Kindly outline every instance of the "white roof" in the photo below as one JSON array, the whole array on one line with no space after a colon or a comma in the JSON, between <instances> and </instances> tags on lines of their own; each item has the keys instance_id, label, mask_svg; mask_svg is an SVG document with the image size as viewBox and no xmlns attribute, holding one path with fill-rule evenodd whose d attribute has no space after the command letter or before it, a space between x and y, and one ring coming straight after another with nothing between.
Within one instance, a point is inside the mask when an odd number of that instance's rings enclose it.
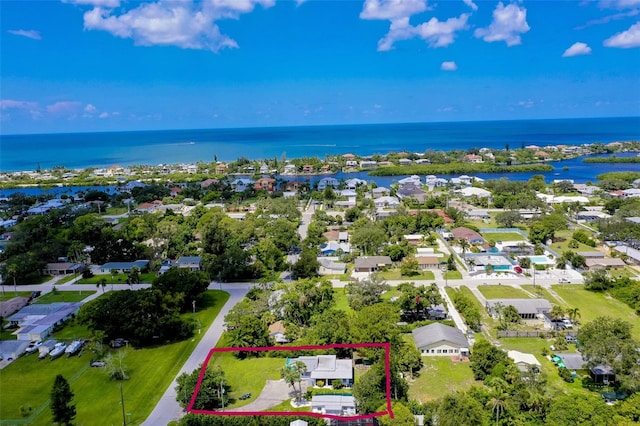
<instances>
[{"instance_id":1,"label":"white roof","mask_svg":"<svg viewBox=\"0 0 640 426\"><path fill-rule=\"evenodd\" d=\"M454 192L456 192L461 194L464 196L472 196L474 195L480 197L489 197L491 196L491 192L487 190L481 188L473 187L467 187Z\"/></svg>"},{"instance_id":2,"label":"white roof","mask_svg":"<svg viewBox=\"0 0 640 426\"><path fill-rule=\"evenodd\" d=\"M519 364L521 363L529 365L534 365L540 367L541 365L540 363L533 354L524 353L514 350L510 350L512 351L508 351L508 357L514 361L514 363Z\"/></svg>"}]
</instances>

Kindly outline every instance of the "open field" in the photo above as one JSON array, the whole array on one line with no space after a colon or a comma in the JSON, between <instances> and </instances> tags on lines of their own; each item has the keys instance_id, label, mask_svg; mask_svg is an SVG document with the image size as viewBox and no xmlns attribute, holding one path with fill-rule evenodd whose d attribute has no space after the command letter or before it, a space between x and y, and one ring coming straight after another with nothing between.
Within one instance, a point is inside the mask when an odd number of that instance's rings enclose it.
<instances>
[{"instance_id":1,"label":"open field","mask_svg":"<svg viewBox=\"0 0 640 426\"><path fill-rule=\"evenodd\" d=\"M558 253L561 254L565 251L570 250L575 252L590 251L597 251L597 248L591 247L582 243L578 243L578 248L569 248L569 242L572 241L573 230L562 230L555 233L556 238L559 238L563 241L554 242L549 246Z\"/></svg>"},{"instance_id":2,"label":"open field","mask_svg":"<svg viewBox=\"0 0 640 426\"><path fill-rule=\"evenodd\" d=\"M629 322L633 325L632 332L635 339L640 340L640 319L636 313L626 304L613 298L605 293L598 293L585 290L581 285L554 285L553 288L558 294L572 306L579 308L580 315L579 320L582 324L591 321L597 317L602 316L608 316L621 319Z\"/></svg>"},{"instance_id":3,"label":"open field","mask_svg":"<svg viewBox=\"0 0 640 426\"><path fill-rule=\"evenodd\" d=\"M60 285L69 282L78 277L78 275L74 274L69 274L56 281L55 285Z\"/></svg>"},{"instance_id":4,"label":"open field","mask_svg":"<svg viewBox=\"0 0 640 426\"><path fill-rule=\"evenodd\" d=\"M500 241L504 242L505 241L526 241L526 238L520 234L515 232L487 232L481 234L483 238L487 241L493 240L494 242Z\"/></svg>"},{"instance_id":5,"label":"open field","mask_svg":"<svg viewBox=\"0 0 640 426\"><path fill-rule=\"evenodd\" d=\"M435 357L422 357L424 365L419 374L412 380L408 378L409 386L409 398L417 400L421 402L438 399L445 395L453 392L467 389L476 382L468 362L453 362L450 357Z\"/></svg>"},{"instance_id":6,"label":"open field","mask_svg":"<svg viewBox=\"0 0 640 426\"><path fill-rule=\"evenodd\" d=\"M235 357L232 352L218 353L214 354L209 361L209 365L219 366L225 374L225 382L231 386L230 397L237 400L228 406L228 408L234 408L243 406L253 401L258 397L265 385L267 380L280 380L280 369L285 365L287 353L296 354L292 351L288 352L280 352L285 355L282 357L271 357L267 356L251 357L242 360ZM223 334L222 338L216 347L230 347L226 340L226 334ZM241 395L246 393L252 393L251 398L243 401L236 399Z\"/></svg>"},{"instance_id":7,"label":"open field","mask_svg":"<svg viewBox=\"0 0 640 426\"><path fill-rule=\"evenodd\" d=\"M433 271L421 271L418 275L408 276L402 275L400 269L398 268L390 270L379 272L378 275L381 278L387 280L404 280L408 281L417 280L433 280L435 279Z\"/></svg>"},{"instance_id":8,"label":"open field","mask_svg":"<svg viewBox=\"0 0 640 426\"><path fill-rule=\"evenodd\" d=\"M9 286L5 286L6 288L4 292L5 293L0 294L0 301L6 301L14 298L15 297L29 297L31 294L31 292L25 291L18 291L17 294L14 292L13 287L9 288Z\"/></svg>"},{"instance_id":9,"label":"open field","mask_svg":"<svg viewBox=\"0 0 640 426\"><path fill-rule=\"evenodd\" d=\"M0 416L0 424L12 424L21 423L39 425L51 425L51 415L48 405L49 394L56 374L62 374L70 383L77 409L76 424L96 424L96 419L100 419L100 424L122 424L122 413L120 403L120 383L123 389L126 413L131 413L126 424L135 425L144 421L202 337L197 331L193 338L185 341L144 349L119 349L128 351L125 360L130 380L116 382L109 379L103 369L88 367L92 354L86 349L80 357L62 358L53 361L45 360L39 361L35 355L20 358L2 370ZM218 291L208 291L204 297L203 309L184 315L208 327L215 318L228 298L228 294ZM90 335L89 329L72 323L69 328L55 334L52 338L61 339ZM29 419L21 419L20 406L31 407L34 411Z\"/></svg>"},{"instance_id":10,"label":"open field","mask_svg":"<svg viewBox=\"0 0 640 426\"><path fill-rule=\"evenodd\" d=\"M57 302L78 302L83 300L89 296L95 293L95 291L64 291L56 290L43 295L35 300L34 304L47 304Z\"/></svg>"},{"instance_id":11,"label":"open field","mask_svg":"<svg viewBox=\"0 0 640 426\"><path fill-rule=\"evenodd\" d=\"M347 296L344 288L337 288L333 290L334 294L335 308L339 310L342 310L349 313L354 313L353 309L349 306Z\"/></svg>"},{"instance_id":12,"label":"open field","mask_svg":"<svg viewBox=\"0 0 640 426\"><path fill-rule=\"evenodd\" d=\"M443 273L443 278L445 278L449 280L453 280L462 279L462 273L459 271L447 271Z\"/></svg>"},{"instance_id":13,"label":"open field","mask_svg":"<svg viewBox=\"0 0 640 426\"><path fill-rule=\"evenodd\" d=\"M111 274L97 274L90 278L82 278L74 284L92 284L96 285L100 279L106 279L107 285L112 283L115 284L126 284L128 274L124 274L116 274L112 276ZM140 273L140 283L152 283L157 276L155 273L152 272L148 273Z\"/></svg>"},{"instance_id":14,"label":"open field","mask_svg":"<svg viewBox=\"0 0 640 426\"><path fill-rule=\"evenodd\" d=\"M525 284L520 286L525 290L541 298L547 299L550 303L555 304L562 306L566 306L562 303L561 303L544 288L540 286L535 286L535 287L531 284Z\"/></svg>"},{"instance_id":15,"label":"open field","mask_svg":"<svg viewBox=\"0 0 640 426\"><path fill-rule=\"evenodd\" d=\"M478 290L488 299L516 298L529 298L531 297L520 289L506 285L479 285Z\"/></svg>"}]
</instances>

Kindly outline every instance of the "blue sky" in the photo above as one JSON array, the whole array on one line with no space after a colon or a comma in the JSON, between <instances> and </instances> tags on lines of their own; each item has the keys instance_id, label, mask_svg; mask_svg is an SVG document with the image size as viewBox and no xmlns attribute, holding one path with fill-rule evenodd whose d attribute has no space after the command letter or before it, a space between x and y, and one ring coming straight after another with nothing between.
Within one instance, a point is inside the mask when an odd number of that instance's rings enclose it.
<instances>
[{"instance_id":1,"label":"blue sky","mask_svg":"<svg viewBox=\"0 0 640 426\"><path fill-rule=\"evenodd\" d=\"M118 0L0 1L0 130L1 134L192 128L217 128L362 123L417 122L620 116L640 116L640 0L560 1L392 0L314 1L232 0L135 2Z\"/></svg>"}]
</instances>

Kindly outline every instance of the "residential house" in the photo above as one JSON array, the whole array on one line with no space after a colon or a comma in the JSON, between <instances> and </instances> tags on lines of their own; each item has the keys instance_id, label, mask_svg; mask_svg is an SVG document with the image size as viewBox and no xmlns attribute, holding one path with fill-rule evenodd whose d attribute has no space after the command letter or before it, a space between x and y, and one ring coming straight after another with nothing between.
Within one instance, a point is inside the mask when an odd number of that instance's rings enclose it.
<instances>
[{"instance_id":1,"label":"residential house","mask_svg":"<svg viewBox=\"0 0 640 426\"><path fill-rule=\"evenodd\" d=\"M286 164L283 169L283 174L288 175L292 175L296 174L297 170L295 165L293 164Z\"/></svg>"},{"instance_id":2,"label":"residential house","mask_svg":"<svg viewBox=\"0 0 640 426\"><path fill-rule=\"evenodd\" d=\"M354 272L366 272L370 273L375 272L385 267L391 266L393 262L391 260L389 256L362 256L355 259L354 264Z\"/></svg>"},{"instance_id":3,"label":"residential house","mask_svg":"<svg viewBox=\"0 0 640 426\"><path fill-rule=\"evenodd\" d=\"M47 263L45 268L41 271L45 275L63 275L76 274L81 273L84 269L84 265L78 263L62 262L60 263Z\"/></svg>"},{"instance_id":4,"label":"residential house","mask_svg":"<svg viewBox=\"0 0 640 426\"><path fill-rule=\"evenodd\" d=\"M404 178L399 180L398 183L401 187L410 184L416 186L421 186L422 182L420 177L416 175L412 175L412 176Z\"/></svg>"},{"instance_id":5,"label":"residential house","mask_svg":"<svg viewBox=\"0 0 640 426\"><path fill-rule=\"evenodd\" d=\"M465 155L462 159L463 162L478 164L479 163L483 163L483 161L482 156L474 154L467 154L469 155Z\"/></svg>"},{"instance_id":6,"label":"residential house","mask_svg":"<svg viewBox=\"0 0 640 426\"><path fill-rule=\"evenodd\" d=\"M477 232L468 228L463 227L452 228L451 232L456 240L466 240L470 244L480 244L484 243L484 238Z\"/></svg>"},{"instance_id":7,"label":"residential house","mask_svg":"<svg viewBox=\"0 0 640 426\"><path fill-rule=\"evenodd\" d=\"M402 158L398 160L398 164L402 166L408 166L412 164L414 162L410 159L406 158Z\"/></svg>"},{"instance_id":8,"label":"residential house","mask_svg":"<svg viewBox=\"0 0 640 426\"><path fill-rule=\"evenodd\" d=\"M585 262L585 270L589 271L593 271L602 269L607 270L618 270L623 269L626 265L622 259L618 258L587 258Z\"/></svg>"},{"instance_id":9,"label":"residential house","mask_svg":"<svg viewBox=\"0 0 640 426\"><path fill-rule=\"evenodd\" d=\"M202 271L202 258L199 256L181 256L176 262L176 266L179 268L184 268L188 269L192 271Z\"/></svg>"},{"instance_id":10,"label":"residential house","mask_svg":"<svg viewBox=\"0 0 640 426\"><path fill-rule=\"evenodd\" d=\"M345 166L348 168L357 168L358 166L358 162L355 160L348 160L345 162Z\"/></svg>"},{"instance_id":11,"label":"residential house","mask_svg":"<svg viewBox=\"0 0 640 426\"><path fill-rule=\"evenodd\" d=\"M333 256L340 253L346 254L350 253L351 246L348 242L342 243L331 241L327 243L320 246L320 253L324 256Z\"/></svg>"},{"instance_id":12,"label":"residential house","mask_svg":"<svg viewBox=\"0 0 640 426\"><path fill-rule=\"evenodd\" d=\"M335 178L331 177L327 177L320 179L320 180L317 187L319 191L325 190L328 185L334 189L337 189L339 185L339 181Z\"/></svg>"},{"instance_id":13,"label":"residential house","mask_svg":"<svg viewBox=\"0 0 640 426\"><path fill-rule=\"evenodd\" d=\"M226 174L228 167L226 163L220 163L215 166L215 173L219 175L221 175Z\"/></svg>"},{"instance_id":14,"label":"residential house","mask_svg":"<svg viewBox=\"0 0 640 426\"><path fill-rule=\"evenodd\" d=\"M357 414L354 396L348 395L313 395L311 402L312 413L318 413L339 416L353 416Z\"/></svg>"},{"instance_id":15,"label":"residential house","mask_svg":"<svg viewBox=\"0 0 640 426\"><path fill-rule=\"evenodd\" d=\"M440 259L438 257L430 256L416 256L416 259L418 263L418 265L421 270L436 269L438 268L440 263Z\"/></svg>"},{"instance_id":16,"label":"residential house","mask_svg":"<svg viewBox=\"0 0 640 426\"><path fill-rule=\"evenodd\" d=\"M171 188L170 189L170 195L171 197L175 197L180 194L183 190L183 188L181 187L173 187Z\"/></svg>"},{"instance_id":17,"label":"residential house","mask_svg":"<svg viewBox=\"0 0 640 426\"><path fill-rule=\"evenodd\" d=\"M24 340L28 341L35 340L43 340L53 332L54 328L76 315L82 304L78 302L73 303L58 302L49 304L34 304L25 306L16 313L7 318L11 325L19 327L13 334L17 335L18 340Z\"/></svg>"},{"instance_id":18,"label":"residential house","mask_svg":"<svg viewBox=\"0 0 640 426\"><path fill-rule=\"evenodd\" d=\"M563 353L558 355L562 360L563 363L567 369L576 371L579 370L583 370L587 369L587 363L579 352L577 353Z\"/></svg>"},{"instance_id":19,"label":"residential house","mask_svg":"<svg viewBox=\"0 0 640 426\"><path fill-rule=\"evenodd\" d=\"M313 165L309 164L305 164L304 166L303 164L302 172L305 173L313 173L314 171L315 170Z\"/></svg>"},{"instance_id":20,"label":"residential house","mask_svg":"<svg viewBox=\"0 0 640 426\"><path fill-rule=\"evenodd\" d=\"M237 178L231 182L231 188L236 192L243 192L252 187L253 183L254 182L250 179L244 178Z\"/></svg>"},{"instance_id":21,"label":"residential house","mask_svg":"<svg viewBox=\"0 0 640 426\"><path fill-rule=\"evenodd\" d=\"M432 323L432 324L414 329L412 333L415 344L422 356L469 356L469 344L463 332L456 328L439 323Z\"/></svg>"},{"instance_id":22,"label":"residential house","mask_svg":"<svg viewBox=\"0 0 640 426\"><path fill-rule=\"evenodd\" d=\"M414 162L417 164L430 164L431 162L431 160L427 159L418 159Z\"/></svg>"},{"instance_id":23,"label":"residential house","mask_svg":"<svg viewBox=\"0 0 640 426\"><path fill-rule=\"evenodd\" d=\"M341 275L346 273L347 266L346 263L338 262L336 257L318 257L317 259L319 263L318 274L322 276L331 275Z\"/></svg>"},{"instance_id":24,"label":"residential house","mask_svg":"<svg viewBox=\"0 0 640 426\"><path fill-rule=\"evenodd\" d=\"M482 220L489 219L490 215L488 210L480 209L474 209L467 212L466 213L467 218L472 219L478 219Z\"/></svg>"},{"instance_id":25,"label":"residential house","mask_svg":"<svg viewBox=\"0 0 640 426\"><path fill-rule=\"evenodd\" d=\"M522 373L526 373L532 369L537 372L539 372L541 368L541 365L534 355L513 350L507 352L508 357L514 361L514 363Z\"/></svg>"},{"instance_id":26,"label":"residential house","mask_svg":"<svg viewBox=\"0 0 640 426\"><path fill-rule=\"evenodd\" d=\"M218 179L212 179L210 178L205 180L200 183L201 188L205 189L206 188L210 187L212 185L220 183Z\"/></svg>"},{"instance_id":27,"label":"residential house","mask_svg":"<svg viewBox=\"0 0 640 426\"><path fill-rule=\"evenodd\" d=\"M275 188L276 179L264 177L259 179L254 183L254 189L257 191L264 190L270 192L274 192Z\"/></svg>"},{"instance_id":28,"label":"residential house","mask_svg":"<svg viewBox=\"0 0 640 426\"><path fill-rule=\"evenodd\" d=\"M491 192L482 188L474 187L466 187L459 190L454 191L467 199L474 196L480 198L487 198L491 197Z\"/></svg>"},{"instance_id":29,"label":"residential house","mask_svg":"<svg viewBox=\"0 0 640 426\"><path fill-rule=\"evenodd\" d=\"M302 379L307 381L309 386L331 386L334 380L340 380L345 387L350 387L353 383L354 372L353 371L353 363L351 359L337 359L336 355L317 355L315 356L302 356L292 359L288 359L286 365L290 365L296 361L300 361L304 363L306 367L306 372L302 375Z\"/></svg>"},{"instance_id":30,"label":"residential house","mask_svg":"<svg viewBox=\"0 0 640 426\"><path fill-rule=\"evenodd\" d=\"M367 185L367 181L357 178L353 178L346 180L345 184L346 188L346 189L355 190L358 186L363 185Z\"/></svg>"},{"instance_id":31,"label":"residential house","mask_svg":"<svg viewBox=\"0 0 640 426\"><path fill-rule=\"evenodd\" d=\"M286 329L284 325L283 321L278 321L268 326L269 334L273 340L277 343L282 344L290 342L290 341L286 336Z\"/></svg>"},{"instance_id":32,"label":"residential house","mask_svg":"<svg viewBox=\"0 0 640 426\"><path fill-rule=\"evenodd\" d=\"M372 160L364 160L360 161L360 168L363 169L372 169L377 167L377 162Z\"/></svg>"},{"instance_id":33,"label":"residential house","mask_svg":"<svg viewBox=\"0 0 640 426\"><path fill-rule=\"evenodd\" d=\"M390 191L388 188L382 187L377 187L372 190L372 194L374 199L390 195Z\"/></svg>"},{"instance_id":34,"label":"residential house","mask_svg":"<svg viewBox=\"0 0 640 426\"><path fill-rule=\"evenodd\" d=\"M266 174L270 172L268 165L265 163L264 163L259 167L261 168L259 170L261 174Z\"/></svg>"},{"instance_id":35,"label":"residential house","mask_svg":"<svg viewBox=\"0 0 640 426\"><path fill-rule=\"evenodd\" d=\"M111 273L114 269L116 273L129 273L136 266L140 271L144 271L148 268L149 260L137 260L132 262L112 262L106 263L100 266L99 269L101 273L106 274Z\"/></svg>"},{"instance_id":36,"label":"residential house","mask_svg":"<svg viewBox=\"0 0 640 426\"><path fill-rule=\"evenodd\" d=\"M428 196L427 192L426 192L420 187L412 183L406 183L399 188L396 194L400 199L415 199L417 202L422 203L425 201Z\"/></svg>"},{"instance_id":37,"label":"residential house","mask_svg":"<svg viewBox=\"0 0 640 426\"><path fill-rule=\"evenodd\" d=\"M401 204L399 199L397 197L389 196L382 196L384 197L374 198L374 204L376 208L395 208L399 206Z\"/></svg>"},{"instance_id":38,"label":"residential house","mask_svg":"<svg viewBox=\"0 0 640 426\"><path fill-rule=\"evenodd\" d=\"M549 313L551 310L551 304L545 299L490 299L486 301L486 307L489 313L493 317L497 317L498 313L497 309L499 305L502 309L508 306L514 306L522 319L534 319L542 317L545 313Z\"/></svg>"},{"instance_id":39,"label":"residential house","mask_svg":"<svg viewBox=\"0 0 640 426\"><path fill-rule=\"evenodd\" d=\"M605 258L605 253L598 251L590 251L588 252L578 252L575 254L582 256L586 259L598 259Z\"/></svg>"},{"instance_id":40,"label":"residential house","mask_svg":"<svg viewBox=\"0 0 640 426\"><path fill-rule=\"evenodd\" d=\"M607 384L614 383L616 380L615 373L612 367L603 365L596 365L589 370L589 374L595 384Z\"/></svg>"}]
</instances>

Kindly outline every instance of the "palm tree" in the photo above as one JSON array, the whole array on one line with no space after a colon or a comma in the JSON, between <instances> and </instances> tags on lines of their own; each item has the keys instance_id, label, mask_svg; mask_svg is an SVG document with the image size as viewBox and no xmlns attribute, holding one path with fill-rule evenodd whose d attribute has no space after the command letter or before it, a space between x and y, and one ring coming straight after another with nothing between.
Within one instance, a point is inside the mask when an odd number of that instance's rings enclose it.
<instances>
[{"instance_id":1,"label":"palm tree","mask_svg":"<svg viewBox=\"0 0 640 426\"><path fill-rule=\"evenodd\" d=\"M565 313L564 309L561 306L557 305L553 305L549 315L554 322L556 322L562 318L564 317Z\"/></svg>"},{"instance_id":2,"label":"palm tree","mask_svg":"<svg viewBox=\"0 0 640 426\"><path fill-rule=\"evenodd\" d=\"M462 255L464 256L464 255L469 248L470 246L469 242L465 239L461 239L457 241L462 251Z\"/></svg>"},{"instance_id":3,"label":"palm tree","mask_svg":"<svg viewBox=\"0 0 640 426\"><path fill-rule=\"evenodd\" d=\"M582 317L579 311L579 308L570 308L572 309L568 309L567 313L569 317L572 322L577 323L577 319Z\"/></svg>"},{"instance_id":4,"label":"palm tree","mask_svg":"<svg viewBox=\"0 0 640 426\"><path fill-rule=\"evenodd\" d=\"M103 293L104 293L104 289L107 283L107 282L106 278L101 278L97 281L96 286L97 288L101 288Z\"/></svg>"},{"instance_id":5,"label":"palm tree","mask_svg":"<svg viewBox=\"0 0 640 426\"><path fill-rule=\"evenodd\" d=\"M6 271L7 276L8 276L12 277L14 286L14 290L16 297L17 295L17 290L16 277L18 270L17 265L15 264L11 264L7 266Z\"/></svg>"}]
</instances>

